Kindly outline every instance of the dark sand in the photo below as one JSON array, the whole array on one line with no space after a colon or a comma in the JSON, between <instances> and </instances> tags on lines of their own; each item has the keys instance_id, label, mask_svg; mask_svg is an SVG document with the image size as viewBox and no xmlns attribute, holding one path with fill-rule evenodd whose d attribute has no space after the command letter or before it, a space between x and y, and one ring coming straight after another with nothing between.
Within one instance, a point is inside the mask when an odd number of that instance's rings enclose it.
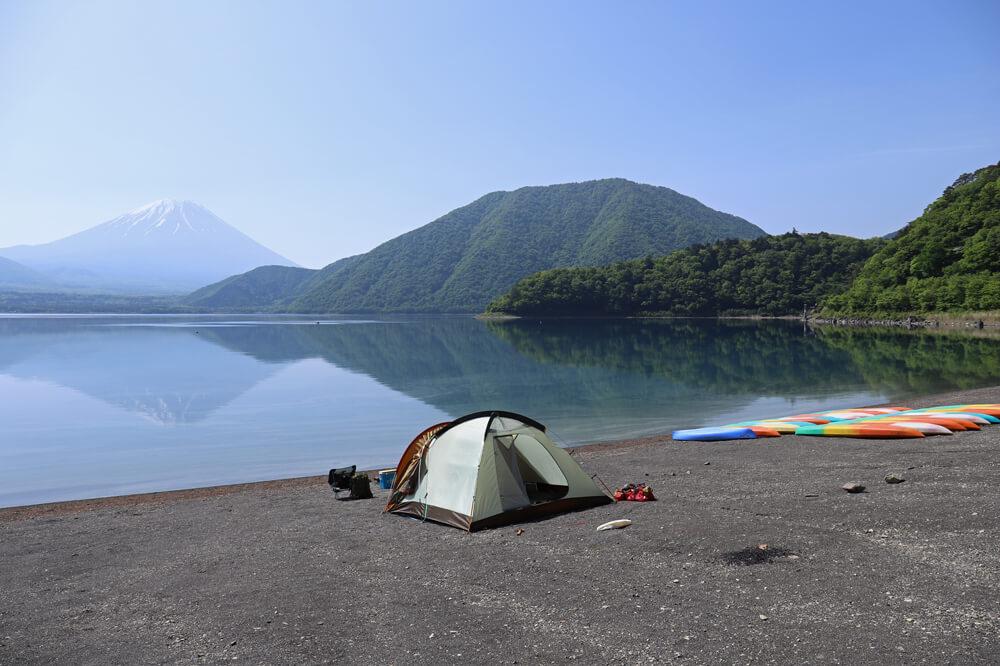
<instances>
[{"instance_id":1,"label":"dark sand","mask_svg":"<svg viewBox=\"0 0 1000 666\"><path fill-rule=\"evenodd\" d=\"M380 516L382 501L336 502L320 478L0 511L0 663L102 664L244 662L265 664L548 663L998 663L1000 653L1000 425L977 432L921 440L879 441L794 438L688 445L664 439L580 450L578 460L610 485L642 480L652 484L661 501L646 504L624 503L474 534L392 515ZM912 401L914 405L1000 401L1000 387ZM596 533L596 525L623 516L635 521L627 530ZM868 485L866 494L848 495L839 489L847 481ZM900 486L883 483L888 471L907 478Z\"/></svg>"}]
</instances>

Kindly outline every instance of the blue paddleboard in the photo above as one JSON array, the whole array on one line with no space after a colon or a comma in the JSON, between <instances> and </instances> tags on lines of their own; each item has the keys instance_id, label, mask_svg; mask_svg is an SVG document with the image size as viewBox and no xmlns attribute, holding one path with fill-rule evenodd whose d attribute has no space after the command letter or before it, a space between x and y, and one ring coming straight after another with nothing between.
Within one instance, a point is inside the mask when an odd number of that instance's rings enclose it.
<instances>
[{"instance_id":1,"label":"blue paddleboard","mask_svg":"<svg viewBox=\"0 0 1000 666\"><path fill-rule=\"evenodd\" d=\"M672 438L679 441L721 441L745 439L757 439L756 435L750 428L736 427L708 427L704 428L692 429L673 431Z\"/></svg>"}]
</instances>

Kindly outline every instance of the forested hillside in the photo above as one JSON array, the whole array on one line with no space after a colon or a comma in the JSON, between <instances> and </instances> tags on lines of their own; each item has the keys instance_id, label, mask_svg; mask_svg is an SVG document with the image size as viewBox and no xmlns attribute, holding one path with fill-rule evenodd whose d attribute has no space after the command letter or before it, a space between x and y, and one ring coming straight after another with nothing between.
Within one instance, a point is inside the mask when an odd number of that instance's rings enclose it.
<instances>
[{"instance_id":1,"label":"forested hillside","mask_svg":"<svg viewBox=\"0 0 1000 666\"><path fill-rule=\"evenodd\" d=\"M687 245L725 238L753 238L765 234L761 229L738 217L713 210L668 188L639 184L621 178L494 192L437 220L383 244L348 265L337 263L323 270L291 305L292 310L308 312L362 312L385 311L435 312L478 312L522 277L546 268L596 265L653 254L662 254Z\"/></svg>"},{"instance_id":2,"label":"forested hillside","mask_svg":"<svg viewBox=\"0 0 1000 666\"><path fill-rule=\"evenodd\" d=\"M827 234L793 234L763 237L752 240L729 240L684 249L663 257L621 262L601 267L544 271L521 280L506 294L489 305L488 312L524 315L601 315L618 316L648 314L684 316L707 316L732 314L783 315L799 313L804 308L813 308L829 295L842 291L850 284L864 262L887 241L880 239L863 240Z\"/></svg>"},{"instance_id":3,"label":"forested hillside","mask_svg":"<svg viewBox=\"0 0 1000 666\"><path fill-rule=\"evenodd\" d=\"M1000 163L960 177L915 220L903 229L864 266L855 282L847 292L827 300L825 311L858 314L987 310L1000 309Z\"/></svg>"},{"instance_id":4,"label":"forested hillside","mask_svg":"<svg viewBox=\"0 0 1000 666\"><path fill-rule=\"evenodd\" d=\"M270 308L284 303L295 296L306 282L316 275L319 271L299 267L281 266L260 266L245 273L233 276L202 288L190 294L182 300L183 304L203 308L253 308L264 302Z\"/></svg>"}]
</instances>

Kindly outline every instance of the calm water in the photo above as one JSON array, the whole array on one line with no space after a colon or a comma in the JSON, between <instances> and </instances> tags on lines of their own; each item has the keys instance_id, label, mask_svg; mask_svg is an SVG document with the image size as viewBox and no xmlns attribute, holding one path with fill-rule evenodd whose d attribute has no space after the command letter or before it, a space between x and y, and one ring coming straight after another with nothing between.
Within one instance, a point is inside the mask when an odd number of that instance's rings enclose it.
<instances>
[{"instance_id":1,"label":"calm water","mask_svg":"<svg viewBox=\"0 0 1000 666\"><path fill-rule=\"evenodd\" d=\"M483 323L470 318L310 319L227 317L1 317L0 322L0 506L325 473L329 467L355 463L364 467L393 465L409 440L427 425L480 409L504 409L525 413L549 425L558 442L572 444L666 432L670 429L893 400L949 388L1000 384L1000 342L968 336L898 331L809 330L790 322L620 321Z\"/></svg>"}]
</instances>

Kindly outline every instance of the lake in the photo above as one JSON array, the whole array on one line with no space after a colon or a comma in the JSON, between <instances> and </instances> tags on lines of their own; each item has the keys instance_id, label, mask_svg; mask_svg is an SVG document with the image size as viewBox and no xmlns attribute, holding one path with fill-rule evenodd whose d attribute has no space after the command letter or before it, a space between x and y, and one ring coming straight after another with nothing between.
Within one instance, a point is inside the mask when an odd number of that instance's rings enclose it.
<instances>
[{"instance_id":1,"label":"lake","mask_svg":"<svg viewBox=\"0 0 1000 666\"><path fill-rule=\"evenodd\" d=\"M407 443L426 426L477 410L501 409L524 413L548 425L557 443L569 445L664 433L673 429L897 400L947 389L996 385L1000 376L1000 343L971 335L898 330L812 329L787 321L625 320L483 322L467 317L310 318L239 316L0 316L0 506L4 506L320 474L337 465L394 466Z\"/></svg>"}]
</instances>

